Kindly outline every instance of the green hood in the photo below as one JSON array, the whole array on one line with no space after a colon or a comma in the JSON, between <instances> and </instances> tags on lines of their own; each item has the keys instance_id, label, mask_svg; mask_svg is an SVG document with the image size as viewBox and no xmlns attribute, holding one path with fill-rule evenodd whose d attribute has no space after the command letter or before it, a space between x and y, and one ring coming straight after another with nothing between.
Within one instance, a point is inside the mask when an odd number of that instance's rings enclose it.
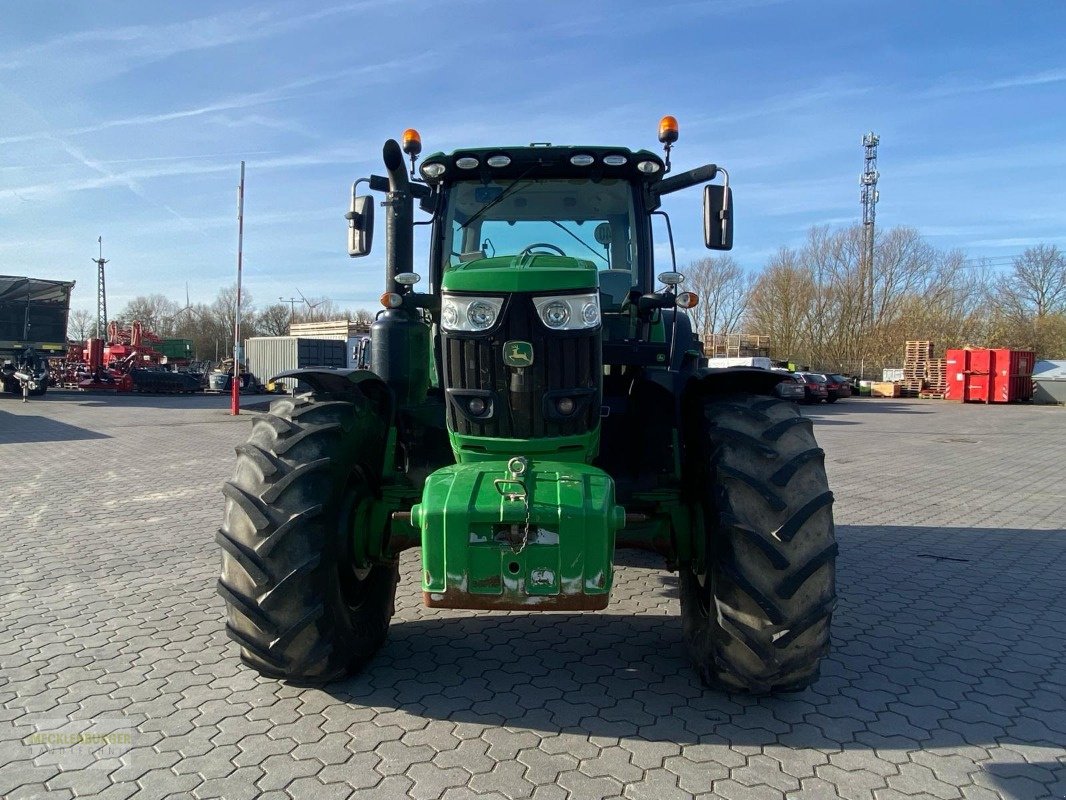
<instances>
[{"instance_id":1,"label":"green hood","mask_svg":"<svg viewBox=\"0 0 1066 800\"><path fill-rule=\"evenodd\" d=\"M450 267L444 274L441 287L446 291L509 292L538 292L564 290L596 289L598 276L595 264L583 259L545 254L527 254L522 256L500 256L481 259Z\"/></svg>"}]
</instances>

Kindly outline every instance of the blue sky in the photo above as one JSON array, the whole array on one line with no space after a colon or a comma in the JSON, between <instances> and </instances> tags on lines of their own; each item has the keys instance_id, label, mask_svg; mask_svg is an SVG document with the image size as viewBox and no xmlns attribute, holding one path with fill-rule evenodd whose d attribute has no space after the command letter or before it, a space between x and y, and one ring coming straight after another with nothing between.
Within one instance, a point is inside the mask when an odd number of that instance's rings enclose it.
<instances>
[{"instance_id":1,"label":"blue sky","mask_svg":"<svg viewBox=\"0 0 1066 800\"><path fill-rule=\"evenodd\" d=\"M346 256L344 214L352 179L380 170L381 143L410 125L420 130L427 152L464 146L542 141L656 148L657 119L668 112L680 120L675 170L713 161L730 168L736 208L736 259L756 269L780 246L800 243L811 224L845 225L860 220L861 135L872 129L881 136L878 225L913 225L935 245L1001 264L1031 244L1049 242L1066 249L1066 2L778 2L770 0L679 2L478 2L168 3L23 1L6 3L0 41L0 272L76 280L75 306L94 306L96 237L103 234L111 310L135 296L154 292L206 301L235 277L238 162L246 160L245 284L259 305L296 294L331 296L343 305L373 307L382 285L382 243L368 259L351 260ZM701 256L698 190L669 200L681 264Z\"/></svg>"}]
</instances>

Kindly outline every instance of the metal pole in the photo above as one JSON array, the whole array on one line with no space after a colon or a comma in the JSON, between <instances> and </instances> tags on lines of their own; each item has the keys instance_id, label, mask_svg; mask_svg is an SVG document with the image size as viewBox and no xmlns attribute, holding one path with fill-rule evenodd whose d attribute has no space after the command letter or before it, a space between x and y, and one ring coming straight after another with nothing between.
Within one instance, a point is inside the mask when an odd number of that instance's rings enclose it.
<instances>
[{"instance_id":1,"label":"metal pole","mask_svg":"<svg viewBox=\"0 0 1066 800\"><path fill-rule=\"evenodd\" d=\"M245 162L242 160L238 193L238 239L237 262L237 280L235 312L233 360L233 374L231 382L231 415L239 415L240 369L240 326L241 304L242 258L243 250L243 217L245 170Z\"/></svg>"}]
</instances>

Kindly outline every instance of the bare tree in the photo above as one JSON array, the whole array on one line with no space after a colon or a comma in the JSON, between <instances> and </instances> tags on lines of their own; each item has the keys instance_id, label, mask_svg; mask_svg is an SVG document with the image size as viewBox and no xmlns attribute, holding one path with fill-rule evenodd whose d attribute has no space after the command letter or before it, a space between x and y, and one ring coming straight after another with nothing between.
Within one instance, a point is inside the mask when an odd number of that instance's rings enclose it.
<instances>
[{"instance_id":1,"label":"bare tree","mask_svg":"<svg viewBox=\"0 0 1066 800\"><path fill-rule=\"evenodd\" d=\"M365 309L357 309L353 312L349 313L348 318L353 322L364 328L369 329L370 325L373 324L374 316L371 312Z\"/></svg>"},{"instance_id":2,"label":"bare tree","mask_svg":"<svg viewBox=\"0 0 1066 800\"><path fill-rule=\"evenodd\" d=\"M714 333L723 334L736 332L747 305L753 279L729 256L701 258L690 264L686 270L686 287L692 289L699 297L698 305L689 311L695 331L706 343Z\"/></svg>"},{"instance_id":3,"label":"bare tree","mask_svg":"<svg viewBox=\"0 0 1066 800\"><path fill-rule=\"evenodd\" d=\"M775 355L782 358L810 359L809 310L813 300L814 279L808 268L802 264L796 251L783 247L769 262L755 281L750 294L745 320L747 332L770 336Z\"/></svg>"},{"instance_id":4,"label":"bare tree","mask_svg":"<svg viewBox=\"0 0 1066 800\"><path fill-rule=\"evenodd\" d=\"M1026 249L1022 255L1014 260L1010 274L999 279L996 285L998 301L1002 310L1009 315L1019 320L1029 321L1047 316L1066 312L1066 258L1055 246L1042 244Z\"/></svg>"},{"instance_id":5,"label":"bare tree","mask_svg":"<svg viewBox=\"0 0 1066 800\"><path fill-rule=\"evenodd\" d=\"M121 325L128 325L134 321L139 321L148 330L160 336L173 336L173 323L180 309L178 304L161 294L152 294L133 298L120 312L116 318Z\"/></svg>"},{"instance_id":6,"label":"bare tree","mask_svg":"<svg viewBox=\"0 0 1066 800\"><path fill-rule=\"evenodd\" d=\"M67 336L67 340L80 341L84 341L95 333L96 314L84 309L77 309L70 312L68 317Z\"/></svg>"},{"instance_id":7,"label":"bare tree","mask_svg":"<svg viewBox=\"0 0 1066 800\"><path fill-rule=\"evenodd\" d=\"M262 335L271 336L283 336L288 334L290 322L293 316L290 306L282 303L275 303L264 308L257 316L257 327Z\"/></svg>"}]
</instances>

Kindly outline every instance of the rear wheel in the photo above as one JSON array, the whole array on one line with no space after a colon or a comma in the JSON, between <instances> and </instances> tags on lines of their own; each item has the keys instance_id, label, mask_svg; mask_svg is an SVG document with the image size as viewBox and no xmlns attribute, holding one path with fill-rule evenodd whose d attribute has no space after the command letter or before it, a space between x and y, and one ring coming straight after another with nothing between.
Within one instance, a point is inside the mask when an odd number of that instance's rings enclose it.
<instances>
[{"instance_id":1,"label":"rear wheel","mask_svg":"<svg viewBox=\"0 0 1066 800\"><path fill-rule=\"evenodd\" d=\"M223 486L226 501L224 521L216 539L222 548L222 568L218 588L228 607L227 633L241 646L242 660L262 674L309 682L323 682L357 670L369 660L384 641L393 609L398 573L395 562L357 569L352 546L356 526L369 524L369 511L378 485L387 426L369 401L353 402L304 396L274 401L270 412L255 420L249 442L237 448L238 460L233 480Z\"/></svg>"},{"instance_id":2,"label":"rear wheel","mask_svg":"<svg viewBox=\"0 0 1066 800\"><path fill-rule=\"evenodd\" d=\"M800 690L816 679L821 658L828 652L831 614L835 604L835 560L837 551L823 451L817 447L810 422L791 404L767 397L740 395L709 401L704 408L701 464L694 466L700 486L704 528L692 533L705 538L706 564L700 573L684 567L680 579L683 629L686 645L704 682L728 689L760 693Z\"/></svg>"}]
</instances>

